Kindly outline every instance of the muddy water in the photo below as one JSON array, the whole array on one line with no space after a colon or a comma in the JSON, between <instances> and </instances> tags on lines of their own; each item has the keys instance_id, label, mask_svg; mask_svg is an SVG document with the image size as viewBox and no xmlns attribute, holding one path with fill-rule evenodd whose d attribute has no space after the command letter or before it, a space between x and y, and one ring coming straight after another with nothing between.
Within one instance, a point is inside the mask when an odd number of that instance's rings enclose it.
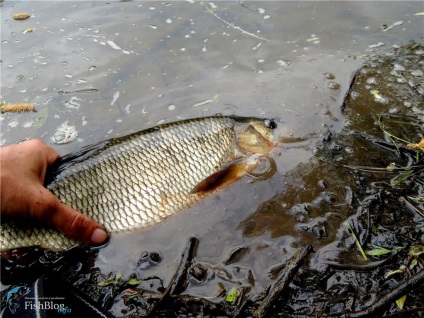
<instances>
[{"instance_id":1,"label":"muddy water","mask_svg":"<svg viewBox=\"0 0 424 318\"><path fill-rule=\"evenodd\" d=\"M88 144L179 119L217 114L273 117L288 136L305 137L305 142L280 144L272 153L279 171L267 180L245 179L152 228L127 235L115 235L107 247L101 250L95 265L104 273L115 271L126 277L135 272L142 277L157 275L168 283L178 264L181 252L189 236L196 235L200 241L195 259L210 275L207 281L192 280L186 293L219 299L220 282L228 289L234 286L246 286L252 298L272 282L272 269L287 260L302 244L312 244L317 254L310 266L321 269L319 249L334 242L340 224L352 213L350 188L357 182L348 178L345 171L326 166L315 156L317 144L347 126L341 108L354 73L365 61L364 57L413 40L422 41L422 17L413 15L423 10L420 2L386 2L383 11L379 2L224 2L209 3L175 2L54 2L50 1L24 2L4 1L1 10L1 101L6 103L23 102L35 103L37 113L1 114L1 144L7 145L26 138L40 138L63 154ZM158 265L140 271L136 264L144 251L158 251L162 260ZM65 144L55 133L65 122L70 134ZM23 10L33 15L26 21L14 21L10 15ZM351 148L334 146L334 152L351 153ZM365 121L355 129L369 128L370 123ZM360 115L369 116L366 106ZM22 32L31 27L33 32Z\"/></svg>"}]
</instances>

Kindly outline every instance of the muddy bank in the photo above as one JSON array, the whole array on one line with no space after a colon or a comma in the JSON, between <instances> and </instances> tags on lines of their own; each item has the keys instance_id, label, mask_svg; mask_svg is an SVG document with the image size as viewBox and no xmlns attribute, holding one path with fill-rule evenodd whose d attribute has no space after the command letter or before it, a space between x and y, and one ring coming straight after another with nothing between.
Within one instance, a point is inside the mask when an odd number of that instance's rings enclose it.
<instances>
[{"instance_id":1,"label":"muddy bank","mask_svg":"<svg viewBox=\"0 0 424 318\"><path fill-rule=\"evenodd\" d=\"M304 267L294 280L292 292L281 309L284 315L302 314L309 315L344 315L348 316L403 315L407 314L414 317L421 317L424 309L422 286L422 280L412 289L405 289L396 296L407 295L404 310L399 309L394 300L399 299L392 295L391 299L385 298L411 277L423 274L422 252L424 239L423 187L424 177L422 151L406 147L408 143L417 143L423 138L423 91L424 79L421 71L424 65L422 45L414 43L407 46L396 48L388 52L367 56L364 66L357 72L344 105L345 127L337 136L328 131L317 152L317 159L320 163L317 171L334 171L326 176L338 175L339 186L344 186L346 190L345 202L335 206L347 212L347 217L336 232L336 240L320 249L312 256L309 268ZM363 249L366 255L361 255L358 243ZM383 254L381 247L388 249ZM417 246L420 252L413 252Z\"/></svg>"}]
</instances>

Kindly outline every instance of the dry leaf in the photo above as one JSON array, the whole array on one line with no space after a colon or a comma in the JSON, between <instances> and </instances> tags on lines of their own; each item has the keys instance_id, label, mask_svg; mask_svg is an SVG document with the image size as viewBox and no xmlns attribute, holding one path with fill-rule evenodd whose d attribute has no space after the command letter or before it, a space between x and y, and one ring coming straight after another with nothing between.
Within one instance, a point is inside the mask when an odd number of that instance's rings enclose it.
<instances>
[{"instance_id":1,"label":"dry leaf","mask_svg":"<svg viewBox=\"0 0 424 318\"><path fill-rule=\"evenodd\" d=\"M415 144L407 144L407 147L412 149L416 149L420 150L424 152L424 138L422 138L420 142Z\"/></svg>"}]
</instances>

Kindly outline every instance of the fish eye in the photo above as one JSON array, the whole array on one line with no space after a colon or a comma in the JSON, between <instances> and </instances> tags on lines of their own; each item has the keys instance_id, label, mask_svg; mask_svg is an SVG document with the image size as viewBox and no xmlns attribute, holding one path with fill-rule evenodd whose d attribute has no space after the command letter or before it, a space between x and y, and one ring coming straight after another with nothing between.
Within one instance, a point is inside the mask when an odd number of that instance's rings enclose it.
<instances>
[{"instance_id":1,"label":"fish eye","mask_svg":"<svg viewBox=\"0 0 424 318\"><path fill-rule=\"evenodd\" d=\"M264 122L265 126L270 129L275 129L277 126L276 122L274 120L266 119Z\"/></svg>"}]
</instances>

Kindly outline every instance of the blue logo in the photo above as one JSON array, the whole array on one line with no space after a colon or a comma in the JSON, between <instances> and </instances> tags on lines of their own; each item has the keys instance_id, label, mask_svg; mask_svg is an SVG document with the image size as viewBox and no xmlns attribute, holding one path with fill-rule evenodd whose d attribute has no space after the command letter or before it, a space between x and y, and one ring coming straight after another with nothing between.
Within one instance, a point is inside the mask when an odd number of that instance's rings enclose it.
<instances>
[{"instance_id":1,"label":"blue logo","mask_svg":"<svg viewBox=\"0 0 424 318\"><path fill-rule=\"evenodd\" d=\"M7 304L9 308L13 315L15 313L17 308L20 306L18 302L21 297L29 293L31 289L25 286L17 286L8 292L7 297Z\"/></svg>"},{"instance_id":2,"label":"blue logo","mask_svg":"<svg viewBox=\"0 0 424 318\"><path fill-rule=\"evenodd\" d=\"M67 307L64 307L58 308L57 312L63 314L71 313L72 309L66 306Z\"/></svg>"}]
</instances>

